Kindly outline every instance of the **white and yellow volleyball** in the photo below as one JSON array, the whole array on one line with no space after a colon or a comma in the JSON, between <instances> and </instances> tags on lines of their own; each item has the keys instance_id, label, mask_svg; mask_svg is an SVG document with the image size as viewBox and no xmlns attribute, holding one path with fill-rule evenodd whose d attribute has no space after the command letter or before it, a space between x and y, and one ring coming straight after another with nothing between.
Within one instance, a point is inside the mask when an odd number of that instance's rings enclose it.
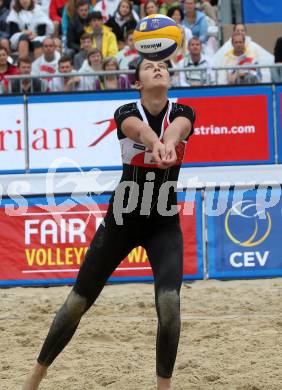
<instances>
[{"instance_id":1,"label":"white and yellow volleyball","mask_svg":"<svg viewBox=\"0 0 282 390\"><path fill-rule=\"evenodd\" d=\"M135 29L133 36L135 47L136 49L143 57L153 61L156 61L168 59L181 44L182 40L182 35L180 29L174 20L164 15L158 14L154 14L141 19L138 23Z\"/></svg>"}]
</instances>

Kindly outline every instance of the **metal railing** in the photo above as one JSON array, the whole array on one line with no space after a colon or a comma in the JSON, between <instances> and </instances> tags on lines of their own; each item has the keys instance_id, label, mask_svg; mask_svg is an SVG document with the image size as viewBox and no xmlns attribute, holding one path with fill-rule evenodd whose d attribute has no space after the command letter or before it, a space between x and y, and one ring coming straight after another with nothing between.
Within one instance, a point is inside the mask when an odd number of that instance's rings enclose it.
<instances>
[{"instance_id":1,"label":"metal railing","mask_svg":"<svg viewBox=\"0 0 282 390\"><path fill-rule=\"evenodd\" d=\"M242 84L254 84L273 83L272 72L278 68L281 72L281 80L277 80L282 83L282 64L275 64L271 65L250 65L240 66L218 67L205 67L201 68L193 67L181 67L169 68L169 72L173 76L174 82L173 87L201 86L222 85L228 85L228 75L232 72L242 73L242 71L248 72L254 75L252 82L242 82ZM134 76L135 70L127 70L104 71L93 71L93 73L83 73L77 72L48 74L50 73L43 73L39 75L24 75L6 76L5 78L9 83L8 91L0 84L0 93L12 93L11 85L15 80L19 80L20 93L24 93L23 80L31 80L29 93L39 92L34 90L34 85L33 80L40 80L42 88L41 92L63 92L64 88L63 79L78 77L80 78L80 84L70 91L91 91L95 90L95 80L112 75L119 75ZM179 76L180 72L184 72L186 77L187 83L184 85L179 84ZM57 80L61 80L62 89L56 89L53 84L61 84ZM135 85L132 83L132 89ZM239 81L237 84L241 84Z\"/></svg>"}]
</instances>

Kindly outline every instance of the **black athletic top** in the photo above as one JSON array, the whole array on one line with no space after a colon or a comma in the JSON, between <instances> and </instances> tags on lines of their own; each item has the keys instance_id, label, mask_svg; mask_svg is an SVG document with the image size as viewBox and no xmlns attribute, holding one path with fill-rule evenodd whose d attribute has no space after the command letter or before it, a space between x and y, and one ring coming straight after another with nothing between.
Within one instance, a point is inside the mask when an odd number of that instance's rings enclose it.
<instances>
[{"instance_id":1,"label":"black athletic top","mask_svg":"<svg viewBox=\"0 0 282 390\"><path fill-rule=\"evenodd\" d=\"M186 143L193 132L193 126L195 119L195 114L192 108L181 104L168 102L159 114L155 116L150 114L139 100L138 102L126 104L117 109L114 115L117 127L117 135L120 142L123 165L123 173L120 182L111 199L110 203L114 202L117 195L123 194L123 207L129 206L123 217L147 218L164 216L163 210L170 210L172 205L176 205L176 193L178 176L182 160L184 156ZM121 129L122 121L131 116L134 116L149 124L161 140L167 127L175 118L183 116L189 119L192 125L192 129L186 140L179 143L176 149L178 159L175 165L166 169L159 169L155 163L151 161L151 151L143 145L135 142L124 135ZM124 189L127 183L128 185L126 192Z\"/></svg>"}]
</instances>

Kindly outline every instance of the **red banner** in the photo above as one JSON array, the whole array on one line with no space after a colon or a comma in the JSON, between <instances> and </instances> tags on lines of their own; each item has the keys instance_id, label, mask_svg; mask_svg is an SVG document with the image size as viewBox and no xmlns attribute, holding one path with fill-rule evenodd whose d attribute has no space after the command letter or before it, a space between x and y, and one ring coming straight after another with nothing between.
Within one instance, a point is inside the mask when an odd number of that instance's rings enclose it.
<instances>
[{"instance_id":1,"label":"red banner","mask_svg":"<svg viewBox=\"0 0 282 390\"><path fill-rule=\"evenodd\" d=\"M193 106L196 113L195 131L186 150L186 154L184 162L189 163L241 162L245 161L252 162L257 162L270 159L270 145L269 134L268 95L253 95L247 96L241 95L239 96L230 96L183 98L179 98L177 102Z\"/></svg>"},{"instance_id":2,"label":"red banner","mask_svg":"<svg viewBox=\"0 0 282 390\"><path fill-rule=\"evenodd\" d=\"M107 204L99 204L99 209L90 204L86 206L77 205L67 211L60 206L43 206L32 205L25 209L18 208L16 215L13 215L3 207L0 208L0 284L22 284L13 281L35 284L38 279L40 285L43 280L50 281L71 279L75 278L89 244L107 209ZM196 208L193 201L188 209L194 209L194 215L181 215L181 223L184 239L184 276L196 276L199 271L197 253L196 226ZM145 250L139 246L133 250L114 272L113 277L117 280L132 278L132 280L152 276L151 268Z\"/></svg>"}]
</instances>

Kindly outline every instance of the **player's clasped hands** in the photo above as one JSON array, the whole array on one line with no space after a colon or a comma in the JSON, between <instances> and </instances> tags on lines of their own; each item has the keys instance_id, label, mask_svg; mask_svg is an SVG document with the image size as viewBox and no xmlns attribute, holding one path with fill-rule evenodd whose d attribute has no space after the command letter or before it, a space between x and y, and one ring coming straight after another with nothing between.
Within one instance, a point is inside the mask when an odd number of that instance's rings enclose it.
<instances>
[{"instance_id":1,"label":"player's clasped hands","mask_svg":"<svg viewBox=\"0 0 282 390\"><path fill-rule=\"evenodd\" d=\"M161 169L165 169L170 167L174 165L177 159L177 153L176 155L175 145L172 143L166 142L168 143L163 143L161 141L157 142L156 142L153 148L152 153L152 160L157 163L157 164Z\"/></svg>"}]
</instances>

